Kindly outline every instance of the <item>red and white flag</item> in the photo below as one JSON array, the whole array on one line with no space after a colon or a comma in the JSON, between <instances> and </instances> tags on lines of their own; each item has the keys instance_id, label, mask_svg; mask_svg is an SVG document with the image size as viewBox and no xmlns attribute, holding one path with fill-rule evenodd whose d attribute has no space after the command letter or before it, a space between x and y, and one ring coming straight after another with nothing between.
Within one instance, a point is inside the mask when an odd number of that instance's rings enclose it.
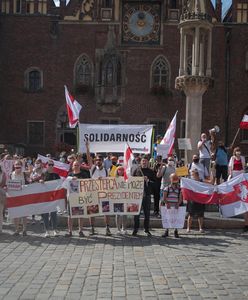
<instances>
[{"instance_id":1,"label":"red and white flag","mask_svg":"<svg viewBox=\"0 0 248 300\"><path fill-rule=\"evenodd\" d=\"M134 157L134 156L131 149L129 145L126 144L125 150L124 153L124 164L123 162L124 170L124 179L127 180L128 180L128 179L131 175L132 161L133 163Z\"/></svg>"},{"instance_id":2,"label":"red and white flag","mask_svg":"<svg viewBox=\"0 0 248 300\"><path fill-rule=\"evenodd\" d=\"M60 210L64 210L65 204L66 191L61 187L62 181L61 179L58 180L48 181L44 183L35 183L23 186L21 190L18 191L14 190L7 190L7 198L6 205L8 209L8 213L10 218L15 218L22 217L39 214L47 213L55 211L59 208Z\"/></svg>"},{"instance_id":3,"label":"red and white flag","mask_svg":"<svg viewBox=\"0 0 248 300\"><path fill-rule=\"evenodd\" d=\"M225 217L230 217L238 215L244 213L248 211L248 174L240 174L239 176L235 177L229 181L223 183L218 186L219 200L221 214Z\"/></svg>"},{"instance_id":4,"label":"red and white flag","mask_svg":"<svg viewBox=\"0 0 248 300\"><path fill-rule=\"evenodd\" d=\"M190 179L186 178L181 178L181 189L183 197L184 200L197 202L203 204L218 204L219 195L218 197L218 195L216 186L214 186L210 184L204 183Z\"/></svg>"},{"instance_id":5,"label":"red and white flag","mask_svg":"<svg viewBox=\"0 0 248 300\"><path fill-rule=\"evenodd\" d=\"M248 115L245 114L243 117L243 118L240 123L240 128L243 129L248 129Z\"/></svg>"},{"instance_id":6,"label":"red and white flag","mask_svg":"<svg viewBox=\"0 0 248 300\"><path fill-rule=\"evenodd\" d=\"M70 128L75 128L77 124L79 121L79 114L82 107L68 91L68 90L66 86L64 86L65 88L65 94L67 110L68 113L69 123Z\"/></svg>"},{"instance_id":7,"label":"red and white flag","mask_svg":"<svg viewBox=\"0 0 248 300\"><path fill-rule=\"evenodd\" d=\"M165 158L171 155L172 155L174 144L176 132L176 124L177 112L176 112L165 134L161 142L157 146L157 151L158 155L162 155Z\"/></svg>"},{"instance_id":8,"label":"red and white flag","mask_svg":"<svg viewBox=\"0 0 248 300\"><path fill-rule=\"evenodd\" d=\"M47 164L47 162L52 160L54 164L54 168L53 169L54 173L56 173L61 177L67 177L70 169L70 165L65 163L60 162L38 154L38 155L37 159L41 159L41 160L43 164Z\"/></svg>"}]
</instances>

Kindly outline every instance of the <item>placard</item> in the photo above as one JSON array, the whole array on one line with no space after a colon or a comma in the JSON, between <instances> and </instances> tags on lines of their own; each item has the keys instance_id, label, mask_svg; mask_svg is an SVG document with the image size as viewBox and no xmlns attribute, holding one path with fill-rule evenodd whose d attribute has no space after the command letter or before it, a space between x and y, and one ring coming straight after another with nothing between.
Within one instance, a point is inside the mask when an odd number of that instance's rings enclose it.
<instances>
[{"instance_id":1,"label":"placard","mask_svg":"<svg viewBox=\"0 0 248 300\"><path fill-rule=\"evenodd\" d=\"M113 177L107 177L100 179L84 179L78 180L72 179L69 184L69 193L70 213L72 218L85 217L90 217L102 215L136 215L140 213L143 196L144 186L144 177L130 177L128 181L124 181L122 177L117 178Z\"/></svg>"},{"instance_id":2,"label":"placard","mask_svg":"<svg viewBox=\"0 0 248 300\"><path fill-rule=\"evenodd\" d=\"M8 180L7 183L7 188L9 192L9 190L16 191L20 191L22 188L22 184L21 180Z\"/></svg>"},{"instance_id":3,"label":"placard","mask_svg":"<svg viewBox=\"0 0 248 300\"><path fill-rule=\"evenodd\" d=\"M192 147L190 138L179 138L177 139L178 141L178 149L181 150L192 150Z\"/></svg>"},{"instance_id":4,"label":"placard","mask_svg":"<svg viewBox=\"0 0 248 300\"><path fill-rule=\"evenodd\" d=\"M183 167L176 168L176 175L180 177L187 176L189 175L189 171L187 166L183 166Z\"/></svg>"},{"instance_id":5,"label":"placard","mask_svg":"<svg viewBox=\"0 0 248 300\"><path fill-rule=\"evenodd\" d=\"M186 207L184 206L180 207L177 209L173 208L167 209L167 207L165 206L161 206L161 210L162 224L163 228L167 229L172 228L176 229L177 228L179 229L184 227L186 212Z\"/></svg>"}]
</instances>

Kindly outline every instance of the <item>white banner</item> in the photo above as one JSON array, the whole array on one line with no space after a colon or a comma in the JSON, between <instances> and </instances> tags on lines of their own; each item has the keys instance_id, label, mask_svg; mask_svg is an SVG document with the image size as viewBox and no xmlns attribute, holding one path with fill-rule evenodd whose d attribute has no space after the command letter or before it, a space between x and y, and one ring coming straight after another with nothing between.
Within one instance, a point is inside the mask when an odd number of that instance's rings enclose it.
<instances>
[{"instance_id":1,"label":"white banner","mask_svg":"<svg viewBox=\"0 0 248 300\"><path fill-rule=\"evenodd\" d=\"M83 153L86 152L85 142L88 140L89 142L90 152L96 153L107 152L124 152L125 146L128 143L134 153L150 153L151 149L151 141L152 135L153 125L114 125L92 124L79 124L79 152Z\"/></svg>"},{"instance_id":2,"label":"white banner","mask_svg":"<svg viewBox=\"0 0 248 300\"><path fill-rule=\"evenodd\" d=\"M186 207L184 206L180 207L177 209L173 208L167 209L166 206L161 206L161 212L162 222L163 228L167 229L172 228L182 228L184 227L186 212Z\"/></svg>"},{"instance_id":3,"label":"white banner","mask_svg":"<svg viewBox=\"0 0 248 300\"><path fill-rule=\"evenodd\" d=\"M72 218L85 217L90 217L102 215L136 215L140 213L141 205L143 197L144 181L143 177L131 177L125 182L124 178L106 177L107 178L95 179L85 179L77 180L68 178L62 185L68 190L69 194L70 212Z\"/></svg>"}]
</instances>

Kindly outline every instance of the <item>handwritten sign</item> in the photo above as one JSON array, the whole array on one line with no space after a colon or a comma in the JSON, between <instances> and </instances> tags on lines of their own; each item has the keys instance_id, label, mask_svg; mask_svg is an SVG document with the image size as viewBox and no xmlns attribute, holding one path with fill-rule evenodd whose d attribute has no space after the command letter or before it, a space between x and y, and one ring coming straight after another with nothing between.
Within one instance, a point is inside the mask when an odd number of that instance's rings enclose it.
<instances>
[{"instance_id":1,"label":"handwritten sign","mask_svg":"<svg viewBox=\"0 0 248 300\"><path fill-rule=\"evenodd\" d=\"M185 219L186 213L186 207L184 206L177 209L173 208L168 209L164 206L161 207L161 212L162 222L163 228L169 229L170 228L183 228L184 226Z\"/></svg>"},{"instance_id":2,"label":"handwritten sign","mask_svg":"<svg viewBox=\"0 0 248 300\"><path fill-rule=\"evenodd\" d=\"M10 177L11 172L12 174L14 162L13 160L3 160L1 163L1 165L3 172L8 176L6 177Z\"/></svg>"},{"instance_id":3,"label":"handwritten sign","mask_svg":"<svg viewBox=\"0 0 248 300\"><path fill-rule=\"evenodd\" d=\"M192 150L192 147L190 138L178 138L177 140L178 142L178 146L179 150Z\"/></svg>"},{"instance_id":4,"label":"handwritten sign","mask_svg":"<svg viewBox=\"0 0 248 300\"><path fill-rule=\"evenodd\" d=\"M22 182L19 180L8 180L7 183L7 189L10 190L14 191L18 191L22 190Z\"/></svg>"},{"instance_id":5,"label":"handwritten sign","mask_svg":"<svg viewBox=\"0 0 248 300\"><path fill-rule=\"evenodd\" d=\"M139 214L143 197L144 181L143 177L130 177L127 182L122 178L107 177L100 179L93 179L71 180L69 187L69 199L72 218L84 217L88 217L102 215L135 215Z\"/></svg>"}]
</instances>

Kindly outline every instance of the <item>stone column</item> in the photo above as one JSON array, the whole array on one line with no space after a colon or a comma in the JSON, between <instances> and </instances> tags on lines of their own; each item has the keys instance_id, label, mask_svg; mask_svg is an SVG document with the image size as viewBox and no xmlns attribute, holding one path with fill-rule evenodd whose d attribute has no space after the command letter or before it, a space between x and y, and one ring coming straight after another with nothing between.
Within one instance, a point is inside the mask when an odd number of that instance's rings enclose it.
<instances>
[{"instance_id":1,"label":"stone column","mask_svg":"<svg viewBox=\"0 0 248 300\"><path fill-rule=\"evenodd\" d=\"M200 58L199 73L200 76L204 76L205 75L204 72L204 47L205 45L204 40L205 36L206 35L202 34L200 45Z\"/></svg>"},{"instance_id":2,"label":"stone column","mask_svg":"<svg viewBox=\"0 0 248 300\"><path fill-rule=\"evenodd\" d=\"M206 76L210 76L211 78L212 74L211 65L211 60L212 44L212 30L209 30L208 33L208 42L207 57L207 63Z\"/></svg>"},{"instance_id":3,"label":"stone column","mask_svg":"<svg viewBox=\"0 0 248 300\"><path fill-rule=\"evenodd\" d=\"M185 75L184 64L184 31L181 27L180 32L180 61L179 76Z\"/></svg>"},{"instance_id":4,"label":"stone column","mask_svg":"<svg viewBox=\"0 0 248 300\"><path fill-rule=\"evenodd\" d=\"M195 74L193 75L199 75L199 50L200 34L200 29L201 28L197 27L195 29Z\"/></svg>"},{"instance_id":5,"label":"stone column","mask_svg":"<svg viewBox=\"0 0 248 300\"><path fill-rule=\"evenodd\" d=\"M187 151L185 156L187 162L190 162L192 158L192 155L198 152L197 147L197 143L200 138L202 122L202 97L205 92L211 83L211 78L206 77L194 76L183 76L176 78L176 88L184 91L186 95L186 138L190 138L192 146L192 151Z\"/></svg>"},{"instance_id":6,"label":"stone column","mask_svg":"<svg viewBox=\"0 0 248 300\"><path fill-rule=\"evenodd\" d=\"M188 59L187 54L187 34L185 31L184 38L184 74L187 74L187 70L188 62L187 57Z\"/></svg>"}]
</instances>

